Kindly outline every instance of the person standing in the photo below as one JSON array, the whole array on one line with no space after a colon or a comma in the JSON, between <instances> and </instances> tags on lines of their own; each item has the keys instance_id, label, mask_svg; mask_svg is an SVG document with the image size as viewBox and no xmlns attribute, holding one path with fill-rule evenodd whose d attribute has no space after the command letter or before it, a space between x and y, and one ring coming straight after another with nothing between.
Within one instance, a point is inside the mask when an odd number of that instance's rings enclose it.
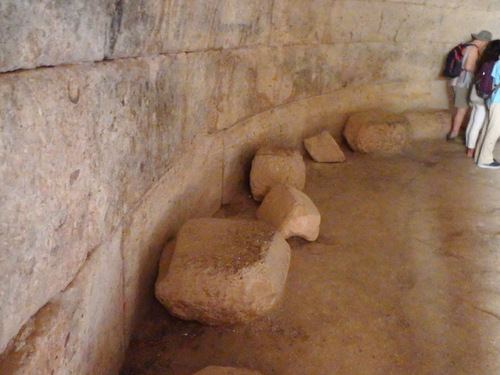
<instances>
[{"instance_id":1,"label":"person standing","mask_svg":"<svg viewBox=\"0 0 500 375\"><path fill-rule=\"evenodd\" d=\"M473 81L474 74L477 69L477 64L480 53L492 38L492 33L486 30L483 30L478 33L471 35L473 39L469 46L465 49L464 58L462 62L462 70L459 76L451 80L451 84L454 95L454 103L455 111L452 118L452 124L451 129L447 136L447 141L452 142L460 141L458 138L458 134L463 122L469 106L468 100L470 91Z\"/></svg>"},{"instance_id":2,"label":"person standing","mask_svg":"<svg viewBox=\"0 0 500 375\"><path fill-rule=\"evenodd\" d=\"M467 149L466 152L468 157L474 157L479 134L483 127L486 117L487 110L485 100L478 95L475 85L472 85L470 96L470 103L472 108L468 124L466 128L466 145ZM492 65L497 61L500 54L500 40L496 39L488 43L488 44L480 56L478 66L478 73L483 66ZM480 77L476 77L475 81Z\"/></svg>"},{"instance_id":3,"label":"person standing","mask_svg":"<svg viewBox=\"0 0 500 375\"><path fill-rule=\"evenodd\" d=\"M500 163L494 159L493 153L495 145L500 136L500 92L496 88L500 83L500 61L497 60L493 68L491 75L492 76L495 89L493 93L488 100L489 111L488 122L484 139L481 148L477 164L479 167L484 168L496 169L500 168Z\"/></svg>"}]
</instances>

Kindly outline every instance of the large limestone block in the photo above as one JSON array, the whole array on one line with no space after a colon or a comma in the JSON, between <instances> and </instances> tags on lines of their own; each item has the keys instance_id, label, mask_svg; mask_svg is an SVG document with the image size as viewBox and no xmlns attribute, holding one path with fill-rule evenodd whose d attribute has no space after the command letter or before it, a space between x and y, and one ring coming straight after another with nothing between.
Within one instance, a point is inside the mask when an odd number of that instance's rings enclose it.
<instances>
[{"instance_id":1,"label":"large limestone block","mask_svg":"<svg viewBox=\"0 0 500 375\"><path fill-rule=\"evenodd\" d=\"M0 24L2 28L0 35L0 44L2 48L0 55L0 71L7 71L19 69L28 69L40 66L57 65L74 62L89 61L101 61L104 57L104 48L110 24L109 10L112 0L72 0L56 2L52 1L35 1L1 0L0 5Z\"/></svg>"},{"instance_id":2,"label":"large limestone block","mask_svg":"<svg viewBox=\"0 0 500 375\"><path fill-rule=\"evenodd\" d=\"M319 162L341 162L345 161L345 156L343 152L338 145L334 138L326 130L314 136L304 140L304 145L309 154L314 161Z\"/></svg>"},{"instance_id":3,"label":"large limestone block","mask_svg":"<svg viewBox=\"0 0 500 375\"><path fill-rule=\"evenodd\" d=\"M214 366L210 366L200 371L195 373L194 375L261 375L261 373L256 371L253 371L246 369L227 367Z\"/></svg>"},{"instance_id":4,"label":"large limestone block","mask_svg":"<svg viewBox=\"0 0 500 375\"><path fill-rule=\"evenodd\" d=\"M299 151L295 149L265 147L258 150L253 160L250 175L250 185L252 194L255 200L261 201L273 186L280 184L289 185L303 191L305 184L306 173L305 164L302 156Z\"/></svg>"},{"instance_id":5,"label":"large limestone block","mask_svg":"<svg viewBox=\"0 0 500 375\"><path fill-rule=\"evenodd\" d=\"M108 53L111 58L125 57L141 55L153 55L173 51L197 51L216 48L231 49L235 47L250 46L265 44L269 37L273 4L267 0L241 0L237 2L229 0L191 0L187 2L183 0L136 0L134 1L120 1L115 8L113 16L120 23L110 30Z\"/></svg>"},{"instance_id":6,"label":"large limestone block","mask_svg":"<svg viewBox=\"0 0 500 375\"><path fill-rule=\"evenodd\" d=\"M409 123L411 138L414 140L437 139L443 139L449 130L450 126L450 114L448 110L412 110L402 113L408 119Z\"/></svg>"},{"instance_id":7,"label":"large limestone block","mask_svg":"<svg viewBox=\"0 0 500 375\"><path fill-rule=\"evenodd\" d=\"M367 111L353 114L350 116L345 126L343 133L348 143L353 150L365 153L379 152L392 153L401 151L409 143L410 135L408 121L405 116L381 111Z\"/></svg>"},{"instance_id":8,"label":"large limestone block","mask_svg":"<svg viewBox=\"0 0 500 375\"><path fill-rule=\"evenodd\" d=\"M124 59L94 64L81 64L19 72L0 75L0 234L0 353L17 333L23 324L54 296L71 282L92 249L99 245L129 212L137 207L167 173L169 180L194 196L197 184L186 181L199 172L187 173L178 169L181 154L188 154L192 165L201 168L198 159L216 163L210 154L220 152L220 146L206 147L193 139L198 136L205 136L207 128L200 125L201 119L209 121L214 111L211 88L215 86L214 69L216 52L175 56L160 56L149 59ZM170 194L179 194L177 189L168 191L168 199L160 206L186 204L185 200L175 200ZM204 155L194 155L188 146L202 150ZM218 195L209 193L201 207L209 205L208 200ZM158 226L161 219L148 224ZM209 177L218 179L216 172ZM141 227L147 233L151 228ZM196 212L186 207L186 212ZM150 243L143 247L150 250Z\"/></svg>"},{"instance_id":9,"label":"large limestone block","mask_svg":"<svg viewBox=\"0 0 500 375\"><path fill-rule=\"evenodd\" d=\"M257 218L267 222L274 226L285 238L289 238L293 236L298 236L310 241L316 240L319 234L321 218L320 214L317 208L310 198L302 192L290 186L281 185L277 185L267 194L257 212Z\"/></svg>"},{"instance_id":10,"label":"large limestone block","mask_svg":"<svg viewBox=\"0 0 500 375\"><path fill-rule=\"evenodd\" d=\"M155 291L158 299L172 314L186 320L196 320L212 325L230 323L247 322L268 312L280 298L284 288L290 261L290 249L288 243L269 224L255 220L251 221L230 219L200 218L188 221L180 230L177 237L173 257L168 268L168 256L162 257Z\"/></svg>"}]
</instances>

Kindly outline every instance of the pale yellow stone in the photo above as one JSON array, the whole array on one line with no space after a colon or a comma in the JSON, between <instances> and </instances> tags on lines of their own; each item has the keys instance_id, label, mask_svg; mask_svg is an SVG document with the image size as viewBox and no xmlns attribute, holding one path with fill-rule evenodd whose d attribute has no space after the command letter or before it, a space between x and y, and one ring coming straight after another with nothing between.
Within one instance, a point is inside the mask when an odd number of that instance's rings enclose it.
<instances>
[{"instance_id":1,"label":"pale yellow stone","mask_svg":"<svg viewBox=\"0 0 500 375\"><path fill-rule=\"evenodd\" d=\"M329 132L326 130L312 137L308 138L304 140L304 145L307 151L313 160L317 162L341 162L345 161L345 155Z\"/></svg>"},{"instance_id":2,"label":"pale yellow stone","mask_svg":"<svg viewBox=\"0 0 500 375\"><path fill-rule=\"evenodd\" d=\"M38 373L43 374L50 374L54 371L63 368L64 354L64 344L70 330L70 321L66 312L58 303L48 303L33 317L24 325L19 334L11 343L8 350L0 356L0 368L3 374L15 375L32 374Z\"/></svg>"},{"instance_id":3,"label":"pale yellow stone","mask_svg":"<svg viewBox=\"0 0 500 375\"><path fill-rule=\"evenodd\" d=\"M35 68L39 66L56 65L86 61L100 61L106 56L104 47L109 37L111 4L107 1L95 0L72 0L56 5L46 1L23 2L15 0L1 0L0 21L2 28L0 35L0 44L2 48L0 59L0 71Z\"/></svg>"},{"instance_id":4,"label":"pale yellow stone","mask_svg":"<svg viewBox=\"0 0 500 375\"><path fill-rule=\"evenodd\" d=\"M37 312L22 329L19 334L11 343L8 350L0 358L0 373L8 375L46 374L60 375L75 374L83 375L110 374L118 373L123 360L126 347L124 334L123 295L123 270L121 248L121 227L114 235L91 254L71 284Z\"/></svg>"},{"instance_id":5,"label":"pale yellow stone","mask_svg":"<svg viewBox=\"0 0 500 375\"><path fill-rule=\"evenodd\" d=\"M408 120L402 115L381 111L367 111L353 114L349 118L345 126L343 133L350 147L355 151L366 153L378 152L389 153L400 152L408 145L410 138Z\"/></svg>"},{"instance_id":6,"label":"pale yellow stone","mask_svg":"<svg viewBox=\"0 0 500 375\"><path fill-rule=\"evenodd\" d=\"M444 139L450 128L450 124L451 118L449 110L411 110L403 113L403 114L409 121L410 132L412 140L437 139Z\"/></svg>"},{"instance_id":7,"label":"pale yellow stone","mask_svg":"<svg viewBox=\"0 0 500 375\"><path fill-rule=\"evenodd\" d=\"M248 174L248 167L251 163L257 149L263 145L271 143L276 146L289 147L300 147L303 142L305 132L311 134L322 129L328 128L334 139L340 142L345 121L349 114L376 107L389 107L398 113L413 108L445 108L449 100L446 94L447 81L440 80L432 82L410 82L387 83L374 85L370 84L335 90L328 94L291 102L253 116L221 133L224 138L224 180L223 203L227 203L243 189L247 188Z\"/></svg>"},{"instance_id":8,"label":"pale yellow stone","mask_svg":"<svg viewBox=\"0 0 500 375\"><path fill-rule=\"evenodd\" d=\"M158 260L167 240L175 236L185 222L194 217L209 216L216 212L221 204L222 178L223 168L222 141L216 135L195 140L192 148L178 159L175 165L160 179L156 185L147 195L141 205L129 215L127 222L128 228L124 235L122 245L124 266L125 298L127 302L124 308L127 335L131 334L133 330L139 328L139 323L145 312L144 306L151 305L155 298L154 289Z\"/></svg>"},{"instance_id":9,"label":"pale yellow stone","mask_svg":"<svg viewBox=\"0 0 500 375\"><path fill-rule=\"evenodd\" d=\"M202 218L190 220L181 228L176 239L175 249L171 262L164 256L160 262L159 273L156 285L156 297L172 314L186 320L195 320L212 325L229 323L248 322L269 312L281 296L284 288L290 261L290 247L283 237L267 223L255 220L246 220Z\"/></svg>"},{"instance_id":10,"label":"pale yellow stone","mask_svg":"<svg viewBox=\"0 0 500 375\"><path fill-rule=\"evenodd\" d=\"M265 147L258 150L253 160L250 175L250 185L252 194L255 200L261 201L273 186L280 184L290 185L302 191L305 185L305 164L302 156L298 150L287 148L279 148Z\"/></svg>"},{"instance_id":11,"label":"pale yellow stone","mask_svg":"<svg viewBox=\"0 0 500 375\"><path fill-rule=\"evenodd\" d=\"M227 367L214 366L210 366L200 371L195 373L194 375L261 375L261 373L259 372L246 369Z\"/></svg>"},{"instance_id":12,"label":"pale yellow stone","mask_svg":"<svg viewBox=\"0 0 500 375\"><path fill-rule=\"evenodd\" d=\"M223 166L221 137L207 134L213 112L212 89L215 85L216 75L206 73L214 70L215 51L193 55L163 56L146 59L124 59L97 64L79 64L0 75L0 195L0 234L3 260L0 264L0 353L30 318L51 299L72 282L91 251L104 242L119 222L127 222L124 250L127 297L126 311L137 310L135 300L147 295L154 301L154 272L162 246L169 236L173 236L186 219L194 216L211 215L220 205Z\"/></svg>"},{"instance_id":13,"label":"pale yellow stone","mask_svg":"<svg viewBox=\"0 0 500 375\"><path fill-rule=\"evenodd\" d=\"M321 216L317 208L310 198L302 192L290 186L281 185L277 185L267 194L257 212L257 218L267 222L277 229L286 239L294 236L298 236L310 241L316 240L319 235Z\"/></svg>"}]
</instances>

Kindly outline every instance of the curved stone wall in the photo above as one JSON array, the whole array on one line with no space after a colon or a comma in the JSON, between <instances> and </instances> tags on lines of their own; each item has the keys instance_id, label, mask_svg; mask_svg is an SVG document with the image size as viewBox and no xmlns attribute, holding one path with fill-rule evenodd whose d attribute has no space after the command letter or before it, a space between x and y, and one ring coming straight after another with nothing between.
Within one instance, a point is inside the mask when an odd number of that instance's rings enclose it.
<instances>
[{"instance_id":1,"label":"curved stone wall","mask_svg":"<svg viewBox=\"0 0 500 375\"><path fill-rule=\"evenodd\" d=\"M0 353L16 335L3 358L13 367L47 369L46 373L91 373L105 362L109 373L116 372L134 324L152 294L158 256L163 245L187 218L211 214L240 188L255 148L264 143L300 146L302 138L327 127L340 142L345 116L357 110L382 106L398 109L447 107L446 81L438 77L446 50L472 33L487 28L500 37L498 0L401 0L397 1L353 0L189 0L68 0L4 0L0 5L0 212ZM31 350L28 359L11 350Z\"/></svg>"}]
</instances>

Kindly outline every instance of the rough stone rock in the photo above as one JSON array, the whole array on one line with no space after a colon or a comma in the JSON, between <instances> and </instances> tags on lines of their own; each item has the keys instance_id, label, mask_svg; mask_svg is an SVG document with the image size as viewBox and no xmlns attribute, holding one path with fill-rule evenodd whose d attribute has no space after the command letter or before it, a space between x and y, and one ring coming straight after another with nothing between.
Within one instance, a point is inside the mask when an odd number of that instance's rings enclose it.
<instances>
[{"instance_id":1,"label":"rough stone rock","mask_svg":"<svg viewBox=\"0 0 500 375\"><path fill-rule=\"evenodd\" d=\"M250 175L250 185L252 194L255 200L261 201L273 186L280 184L293 186L299 190L303 190L305 183L305 174L306 176L305 164L302 156L298 150L287 148L280 148L264 147L258 150L253 160Z\"/></svg>"},{"instance_id":2,"label":"rough stone rock","mask_svg":"<svg viewBox=\"0 0 500 375\"><path fill-rule=\"evenodd\" d=\"M448 110L428 110L424 111L413 110L402 113L408 119L410 131L411 139L415 140L436 139L444 139L450 127L450 114Z\"/></svg>"},{"instance_id":3,"label":"rough stone rock","mask_svg":"<svg viewBox=\"0 0 500 375\"><path fill-rule=\"evenodd\" d=\"M261 375L261 373L256 371L252 371L247 369L234 368L228 367L210 366L200 371L195 373L194 375Z\"/></svg>"},{"instance_id":4,"label":"rough stone rock","mask_svg":"<svg viewBox=\"0 0 500 375\"><path fill-rule=\"evenodd\" d=\"M174 253L169 268L167 255L160 260L159 275L156 283L155 294L159 301L174 315L186 320L195 320L212 325L248 322L268 312L280 298L284 288L290 261L290 247L283 237L267 223L255 220L247 220L202 218L190 220L183 225L177 236Z\"/></svg>"},{"instance_id":5,"label":"rough stone rock","mask_svg":"<svg viewBox=\"0 0 500 375\"><path fill-rule=\"evenodd\" d=\"M293 236L298 236L310 241L316 240L319 234L321 218L320 214L317 208L310 198L302 192L290 186L281 185L277 185L267 194L257 212L257 219L268 222L273 226L282 234L284 238L289 238Z\"/></svg>"},{"instance_id":6,"label":"rough stone rock","mask_svg":"<svg viewBox=\"0 0 500 375\"><path fill-rule=\"evenodd\" d=\"M352 114L345 125L343 133L348 143L353 150L365 153L379 152L390 153L400 152L409 142L410 134L408 121L405 116L388 112L380 111L369 111Z\"/></svg>"},{"instance_id":7,"label":"rough stone rock","mask_svg":"<svg viewBox=\"0 0 500 375\"><path fill-rule=\"evenodd\" d=\"M340 148L335 140L328 131L324 131L314 136L304 140L304 145L309 154L314 161L319 162L341 162L345 161L345 156L343 152Z\"/></svg>"}]
</instances>

